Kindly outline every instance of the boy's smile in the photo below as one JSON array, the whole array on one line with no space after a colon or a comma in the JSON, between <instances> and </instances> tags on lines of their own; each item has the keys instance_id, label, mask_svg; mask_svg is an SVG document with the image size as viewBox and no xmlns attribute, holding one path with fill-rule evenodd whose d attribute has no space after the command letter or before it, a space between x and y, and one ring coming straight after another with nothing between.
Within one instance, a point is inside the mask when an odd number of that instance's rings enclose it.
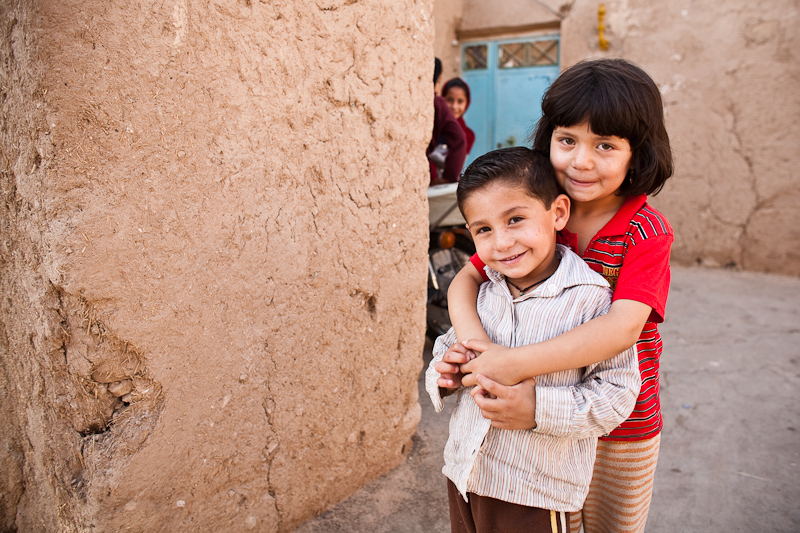
<instances>
[{"instance_id":1,"label":"boy's smile","mask_svg":"<svg viewBox=\"0 0 800 533\"><path fill-rule=\"evenodd\" d=\"M560 194L547 210L542 201L533 197L522 187L499 181L487 185L471 194L464 203L464 214L475 243L478 256L487 266L506 276L510 282L522 288L527 287L550 276L558 267L558 260L555 254L556 244L556 232L565 226L569 213L569 198Z\"/></svg>"}]
</instances>

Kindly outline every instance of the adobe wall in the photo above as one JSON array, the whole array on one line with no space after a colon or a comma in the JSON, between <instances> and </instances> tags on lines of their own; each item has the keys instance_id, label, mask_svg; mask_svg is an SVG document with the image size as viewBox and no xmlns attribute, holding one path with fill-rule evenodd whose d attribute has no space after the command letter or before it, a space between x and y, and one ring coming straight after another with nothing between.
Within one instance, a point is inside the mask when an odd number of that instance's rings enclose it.
<instances>
[{"instance_id":1,"label":"adobe wall","mask_svg":"<svg viewBox=\"0 0 800 533\"><path fill-rule=\"evenodd\" d=\"M435 28L434 45L435 55L441 59L443 68L441 80L443 84L452 77L460 76L461 66L460 49L455 29L460 26L465 0L434 0L433 5L433 17Z\"/></svg>"},{"instance_id":2,"label":"adobe wall","mask_svg":"<svg viewBox=\"0 0 800 533\"><path fill-rule=\"evenodd\" d=\"M593 2L576 1L562 25L562 67L586 57L621 56L645 68L660 86L665 103L667 124L676 160L676 174L652 203L667 215L677 232L672 256L677 263L732 267L800 276L800 178L796 169L800 151L797 140L800 135L800 36L796 29L800 19L800 6L792 0L771 0L757 5L743 0L708 1L701 0L685 4L653 1L652 2L606 1L606 34L611 46L603 53L596 45L597 7Z\"/></svg>"},{"instance_id":3,"label":"adobe wall","mask_svg":"<svg viewBox=\"0 0 800 533\"><path fill-rule=\"evenodd\" d=\"M796 139L800 136L800 34L796 30L800 17L800 7L793 0L771 0L757 5L743 0L676 2L605 0L605 35L611 45L605 52L599 48L596 28L598 24L597 2L552 0L496 2L490 3L465 0L460 26L452 30L466 39L482 35L506 36L560 19L562 68L588 57L624 57L642 66L660 86L665 102L667 124L676 162L676 174L652 203L667 215L677 234L672 256L675 263L730 267L800 276L800 185L795 163L800 155Z\"/></svg>"},{"instance_id":4,"label":"adobe wall","mask_svg":"<svg viewBox=\"0 0 800 533\"><path fill-rule=\"evenodd\" d=\"M427 163L423 155L430 134L433 25L428 2L328 0L322 3L239 1L96 2L22 0L2 7L0 106L1 235L0 244L0 420L0 529L27 531L287 531L398 464L409 450L419 416L417 381L423 344L427 232Z\"/></svg>"}]
</instances>

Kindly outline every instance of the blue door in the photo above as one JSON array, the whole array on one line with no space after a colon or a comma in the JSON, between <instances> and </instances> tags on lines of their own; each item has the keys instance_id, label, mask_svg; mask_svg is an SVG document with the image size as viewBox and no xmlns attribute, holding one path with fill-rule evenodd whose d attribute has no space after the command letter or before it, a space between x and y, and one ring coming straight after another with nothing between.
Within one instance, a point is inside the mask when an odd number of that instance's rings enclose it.
<instances>
[{"instance_id":1,"label":"blue door","mask_svg":"<svg viewBox=\"0 0 800 533\"><path fill-rule=\"evenodd\" d=\"M476 135L475 145L467 158L466 165L488 151L501 147L529 145L528 139L541 115L541 100L545 91L559 73L559 37L551 35L536 37L469 43L462 46L462 76L470 87L471 103L463 118Z\"/></svg>"}]
</instances>

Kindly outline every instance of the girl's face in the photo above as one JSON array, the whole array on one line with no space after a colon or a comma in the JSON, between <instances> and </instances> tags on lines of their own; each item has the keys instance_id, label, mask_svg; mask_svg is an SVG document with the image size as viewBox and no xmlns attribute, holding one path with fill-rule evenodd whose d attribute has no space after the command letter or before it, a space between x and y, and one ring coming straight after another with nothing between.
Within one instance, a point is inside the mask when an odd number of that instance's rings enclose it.
<instances>
[{"instance_id":1,"label":"girl's face","mask_svg":"<svg viewBox=\"0 0 800 533\"><path fill-rule=\"evenodd\" d=\"M614 195L623 183L631 164L632 150L627 139L615 136L601 136L594 133L587 122L575 126L555 128L551 136L550 157L559 184L575 205L588 204L599 206L618 203L619 198Z\"/></svg>"},{"instance_id":2,"label":"girl's face","mask_svg":"<svg viewBox=\"0 0 800 533\"><path fill-rule=\"evenodd\" d=\"M459 87L451 87L445 96L445 98L450 109L456 119L461 118L466 110L468 103L465 91Z\"/></svg>"}]
</instances>

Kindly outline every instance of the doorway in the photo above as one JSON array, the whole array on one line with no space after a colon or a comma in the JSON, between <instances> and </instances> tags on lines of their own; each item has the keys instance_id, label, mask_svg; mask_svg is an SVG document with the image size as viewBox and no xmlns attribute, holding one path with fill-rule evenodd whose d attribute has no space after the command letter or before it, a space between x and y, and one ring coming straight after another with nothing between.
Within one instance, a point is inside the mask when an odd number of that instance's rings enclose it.
<instances>
[{"instance_id":1,"label":"doorway","mask_svg":"<svg viewBox=\"0 0 800 533\"><path fill-rule=\"evenodd\" d=\"M551 35L467 43L462 45L461 53L463 78L470 87L471 103L463 118L476 134L475 144L467 159L466 164L488 151L503 147L528 145L527 140L541 115L541 101L543 94L559 73L559 36Z\"/></svg>"}]
</instances>

